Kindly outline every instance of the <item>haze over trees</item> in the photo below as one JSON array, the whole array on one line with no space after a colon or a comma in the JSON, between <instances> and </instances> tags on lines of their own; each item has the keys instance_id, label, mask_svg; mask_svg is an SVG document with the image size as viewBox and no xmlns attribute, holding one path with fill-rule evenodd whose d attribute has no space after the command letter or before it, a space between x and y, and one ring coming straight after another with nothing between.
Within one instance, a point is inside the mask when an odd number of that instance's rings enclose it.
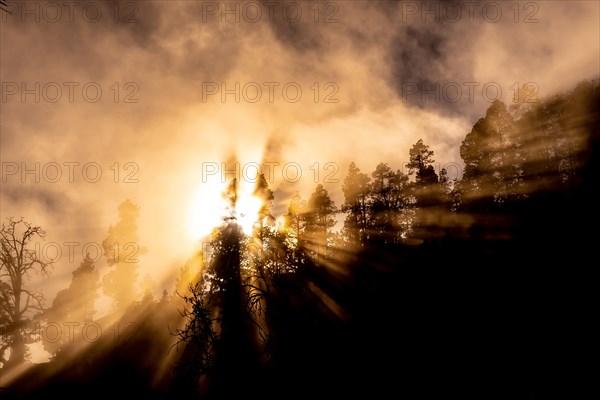
<instances>
[{"instance_id":1,"label":"haze over trees","mask_svg":"<svg viewBox=\"0 0 600 400\"><path fill-rule=\"evenodd\" d=\"M196 251L178 272L176 283L158 300L136 292L138 263L127 262L133 248L139 256L137 222L140 208L128 200L119 206L119 222L110 228L103 244L109 271L100 285L97 269L87 256L73 273L71 285L58 294L49 309L42 313L41 295L27 292L24 266L42 272L47 269L27 247L30 236L43 235L42 229L11 219L2 229L0 326L3 340L3 369L25 361L25 333L16 327L28 318L54 319L53 313L108 328L116 319L128 332L103 338L76 352L68 342L56 343L52 362L35 366L11 382L11 389L26 394L59 394L62 386L88 382L101 395L111 395L105 381L122 384L124 394L159 398L174 395L213 398L257 394L261 397L369 395L375 399L393 393L410 397L432 397L450 393L483 398L516 398L578 395L578 390L567 379L579 373L569 343L577 349L576 332L582 324L587 293L566 270L592 254L595 240L581 227L598 223L596 187L600 143L600 94L598 82L583 82L574 89L532 105L493 103L462 140L459 151L465 166L462 178L450 181L446 170L434 171L435 143L416 142L408 151L407 173L392 163L379 163L369 172L352 162L340 187L345 200L337 206L324 186L318 184L308 196L293 194L280 224L273 214L274 192L263 175L257 176L254 195L263 201L252 234L245 234L237 223L238 182L233 179L226 192L230 214L210 236L210 252ZM95 298L100 288L114 300L113 319L93 320ZM25 228L25 234L14 234L16 227ZM45 376L31 386L32 376ZM334 229L338 220L344 224L339 232Z\"/></svg>"},{"instance_id":2,"label":"haze over trees","mask_svg":"<svg viewBox=\"0 0 600 400\"><path fill-rule=\"evenodd\" d=\"M137 229L137 218L139 214L139 207L127 199L119 207L119 222L115 225L109 227L108 236L101 242L108 265L115 268L104 277L103 288L105 294L113 298L115 309L122 311L138 298L136 282L138 271L138 257L147 251L144 247L140 247Z\"/></svg>"}]
</instances>

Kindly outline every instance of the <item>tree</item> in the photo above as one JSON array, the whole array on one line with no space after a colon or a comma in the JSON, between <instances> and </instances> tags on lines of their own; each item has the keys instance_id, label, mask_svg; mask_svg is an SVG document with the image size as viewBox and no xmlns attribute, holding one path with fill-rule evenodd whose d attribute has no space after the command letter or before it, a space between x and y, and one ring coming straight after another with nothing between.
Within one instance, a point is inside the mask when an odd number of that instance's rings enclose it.
<instances>
[{"instance_id":1,"label":"tree","mask_svg":"<svg viewBox=\"0 0 600 400\"><path fill-rule=\"evenodd\" d=\"M271 214L272 202L274 198L273 192L269 187L264 174L258 174L253 194L257 198L261 200L261 207L258 214L258 220L254 227L252 236L247 239L246 251L242 253L242 267L246 272L242 277L246 298L247 314L253 321L256 332L255 336L260 338L265 348L269 340L268 325L266 318L266 302L271 293L272 286L277 275L286 271L285 240L283 235L275 228L275 220Z\"/></svg>"},{"instance_id":2,"label":"tree","mask_svg":"<svg viewBox=\"0 0 600 400\"><path fill-rule=\"evenodd\" d=\"M245 287L242 282L242 245L247 238L236 220L236 205L238 197L237 179L233 179L223 196L228 200L229 216L224 218L224 224L214 230L211 244L214 254L209 264L198 281L190 283L187 296L183 296L185 304L182 314L187 320L185 328L176 330L181 342L187 342L185 357L190 361L193 380L199 375L212 373L214 391L229 393L236 389L230 385L230 380L241 382L248 379L249 365L252 361L251 319L248 314Z\"/></svg>"},{"instance_id":3,"label":"tree","mask_svg":"<svg viewBox=\"0 0 600 400\"><path fill-rule=\"evenodd\" d=\"M72 298L79 304L75 311L76 315L76 321L88 322L92 321L95 310L94 304L98 296L97 290L99 286L99 275L98 271L95 267L89 254L87 254L79 266L73 273L72 281L69 289L72 293Z\"/></svg>"},{"instance_id":4,"label":"tree","mask_svg":"<svg viewBox=\"0 0 600 400\"><path fill-rule=\"evenodd\" d=\"M269 189L268 183L263 173L258 174L256 183L253 195L261 200L262 204L258 214L259 220L262 228L268 222L264 219L272 220L273 218L271 215L271 204L274 198L273 191Z\"/></svg>"},{"instance_id":5,"label":"tree","mask_svg":"<svg viewBox=\"0 0 600 400\"><path fill-rule=\"evenodd\" d=\"M41 274L47 274L51 264L42 260L34 249L29 248L31 240L35 238L44 238L46 233L40 226L33 226L22 218L18 220L9 217L7 225L3 223L0 233L0 340L0 361L6 369L19 364L25 360L25 337L26 333L24 325L33 313L43 311L43 294L25 288L24 282L30 278L32 273ZM10 348L10 355L8 359L4 356Z\"/></svg>"},{"instance_id":6,"label":"tree","mask_svg":"<svg viewBox=\"0 0 600 400\"><path fill-rule=\"evenodd\" d=\"M517 153L514 137L514 121L503 102L496 100L487 110L486 117L478 120L469 134L465 138L461 145L460 154L465 164L462 187L464 197L463 202L474 211L491 211L498 208L507 200L511 187L518 178L520 168L518 159L514 157Z\"/></svg>"},{"instance_id":7,"label":"tree","mask_svg":"<svg viewBox=\"0 0 600 400\"><path fill-rule=\"evenodd\" d=\"M447 219L447 213L450 209L450 201L449 194L451 190L446 170L442 169L438 178L433 165L433 159L434 151L430 150L429 146L424 144L422 140L418 140L409 151L409 174L416 175L415 181L411 186L411 190L414 197L412 204L413 211L412 230L413 237L424 240L439 238L443 232L442 227Z\"/></svg>"},{"instance_id":8,"label":"tree","mask_svg":"<svg viewBox=\"0 0 600 400\"><path fill-rule=\"evenodd\" d=\"M435 153L420 139L412 147L409 151L409 164L408 162L409 175L416 175L415 181L413 185L413 190L417 206L422 210L434 207L438 204L441 196L440 189L438 182L439 180L433 166L434 161L432 157Z\"/></svg>"},{"instance_id":9,"label":"tree","mask_svg":"<svg viewBox=\"0 0 600 400\"><path fill-rule=\"evenodd\" d=\"M335 214L337 213L337 208L322 185L319 183L309 200L306 215L306 225L305 232L307 240L307 247L319 261L324 253L324 249L329 247L329 242L331 230L336 224Z\"/></svg>"},{"instance_id":10,"label":"tree","mask_svg":"<svg viewBox=\"0 0 600 400\"><path fill-rule=\"evenodd\" d=\"M400 243L403 234L408 231L410 224L410 220L406 212L410 201L410 197L408 191L408 176L399 171L394 172L386 163L379 163L372 175L372 182L370 186L369 221L370 234L369 238L371 242L382 244L391 243Z\"/></svg>"},{"instance_id":11,"label":"tree","mask_svg":"<svg viewBox=\"0 0 600 400\"><path fill-rule=\"evenodd\" d=\"M344 235L348 241L354 245L360 246L365 244L368 236L368 205L369 187L370 179L367 174L360 172L359 168L352 162L349 168L348 174L344 181L342 189L345 197L345 201L341 208L341 212L346 212L347 214L344 224Z\"/></svg>"},{"instance_id":12,"label":"tree","mask_svg":"<svg viewBox=\"0 0 600 400\"><path fill-rule=\"evenodd\" d=\"M408 162L409 175L416 174L416 184L420 186L424 186L438 182L437 176L433 167L434 160L432 158L435 152L429 150L429 146L425 145L422 139L419 139L412 147L409 151L409 164Z\"/></svg>"},{"instance_id":13,"label":"tree","mask_svg":"<svg viewBox=\"0 0 600 400\"><path fill-rule=\"evenodd\" d=\"M178 277L175 283L175 294L184 295L187 291L190 285L191 284L200 280L203 269L205 265L205 261L211 256L203 249L194 253L191 258L187 260L181 269Z\"/></svg>"},{"instance_id":14,"label":"tree","mask_svg":"<svg viewBox=\"0 0 600 400\"><path fill-rule=\"evenodd\" d=\"M103 284L104 293L113 298L115 307L119 311L125 310L137 297L136 285L138 265L137 257L147 251L145 247L140 247L137 229L137 219L139 215L139 207L128 199L119 206L119 222L114 226L109 226L108 235L102 243L106 259L109 266L116 267L104 277Z\"/></svg>"},{"instance_id":15,"label":"tree","mask_svg":"<svg viewBox=\"0 0 600 400\"><path fill-rule=\"evenodd\" d=\"M143 295L142 302L145 303L149 303L154 301L154 297L153 293L154 293L156 287L156 283L149 274L146 274L143 279L142 284L142 289Z\"/></svg>"},{"instance_id":16,"label":"tree","mask_svg":"<svg viewBox=\"0 0 600 400\"><path fill-rule=\"evenodd\" d=\"M440 197L438 200L439 205L446 211L450 211L452 208L452 198L456 183L456 179L450 182L446 168L442 168L439 175L439 189Z\"/></svg>"},{"instance_id":17,"label":"tree","mask_svg":"<svg viewBox=\"0 0 600 400\"><path fill-rule=\"evenodd\" d=\"M288 250L290 265L292 269L302 263L304 255L303 251L306 242L305 231L307 223L307 213L308 205L306 201L302 199L297 192L292 198L288 207L288 213L284 217L284 229L286 238L285 243Z\"/></svg>"},{"instance_id":18,"label":"tree","mask_svg":"<svg viewBox=\"0 0 600 400\"><path fill-rule=\"evenodd\" d=\"M166 289L164 289L162 293L161 297L159 301L162 303L167 303L169 300L169 295Z\"/></svg>"},{"instance_id":19,"label":"tree","mask_svg":"<svg viewBox=\"0 0 600 400\"><path fill-rule=\"evenodd\" d=\"M258 213L258 219L255 223L252 236L249 240L248 246L251 250L252 256L255 260L261 259L260 265L263 265L267 258L265 252L269 251L273 242L274 225L275 220L271 214L271 208L274 197L273 192L269 187L264 174L258 174L256 184L252 195L261 200L261 206Z\"/></svg>"},{"instance_id":20,"label":"tree","mask_svg":"<svg viewBox=\"0 0 600 400\"><path fill-rule=\"evenodd\" d=\"M98 296L97 291L99 284L99 275L88 253L80 265L80 266L73 271L72 278L69 288L59 291L50 308L44 312L43 318L50 323L69 323L74 331L79 331L86 323L92 322L95 311L94 303ZM67 335L61 335L60 340L43 341L44 348L50 353L53 354L67 342L73 336Z\"/></svg>"}]
</instances>

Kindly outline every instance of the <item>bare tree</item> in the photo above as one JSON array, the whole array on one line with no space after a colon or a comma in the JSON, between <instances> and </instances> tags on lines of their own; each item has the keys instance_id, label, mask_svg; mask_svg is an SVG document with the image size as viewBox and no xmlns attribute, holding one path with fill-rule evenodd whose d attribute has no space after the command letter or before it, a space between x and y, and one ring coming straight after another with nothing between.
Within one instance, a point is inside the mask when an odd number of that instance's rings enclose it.
<instances>
[{"instance_id":1,"label":"bare tree","mask_svg":"<svg viewBox=\"0 0 600 400\"><path fill-rule=\"evenodd\" d=\"M35 237L44 238L46 233L41 227L31 225L21 218L17 220L10 217L7 224L3 223L0 233L0 362L7 368L22 363L25 358L25 324L35 311L43 311L43 303L44 299L42 293L30 291L24 287L25 281L30 279L32 273L40 274L47 274L51 264L43 261L35 251L28 246ZM4 356L9 349L11 354L7 357Z\"/></svg>"}]
</instances>

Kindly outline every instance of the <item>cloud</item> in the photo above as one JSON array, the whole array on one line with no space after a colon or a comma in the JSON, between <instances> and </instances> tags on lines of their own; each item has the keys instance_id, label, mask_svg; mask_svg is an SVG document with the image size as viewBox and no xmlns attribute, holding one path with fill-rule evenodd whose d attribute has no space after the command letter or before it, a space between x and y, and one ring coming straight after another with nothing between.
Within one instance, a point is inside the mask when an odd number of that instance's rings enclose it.
<instances>
[{"instance_id":1,"label":"cloud","mask_svg":"<svg viewBox=\"0 0 600 400\"><path fill-rule=\"evenodd\" d=\"M482 95L484 85L494 82L502 88L502 100L510 103L514 83L536 82L541 96L574 86L577 81L598 76L598 2L522 2L517 24L509 3L500 3L503 14L498 22L490 22L494 14L481 14L489 2L481 2L469 21L466 2L456 3L464 12L458 22L447 21L448 2L398 2L394 1L292 2L279 0L271 21L267 2L136 2L91 2L102 9L102 18L90 23L82 12L89 2L78 5L70 22L65 7L60 20L52 23L42 13L37 23L32 15L4 15L0 28L0 72L3 95L0 112L0 156L2 162L99 164L103 174L99 183L87 183L81 176L73 182L64 179L54 184L24 185L10 176L2 185L0 217L22 215L47 229L58 240L102 241L109 224L116 222L116 207L127 197L140 205L140 241L151 250L140 262L149 272L160 271L154 278L167 275L175 259L188 257L193 245L186 232L190 201L202 182L203 162L223 162L234 152L241 162L297 162L302 168L303 178L293 184L282 179L281 168L273 184L278 212L285 212L288 197L298 189L305 199L324 178L328 161L338 165L337 182L325 185L338 204L342 200L341 183L352 160L368 175L379 161L388 162L393 169L401 168L411 145L421 138L434 150L439 163L459 162L459 144L491 102ZM442 90L454 81L463 91L458 101L448 101ZM261 18L251 21L243 12L251 7L261 8ZM422 90L439 82L439 102ZM136 166L136 184L124 180L133 170L124 167L128 162ZM537 3L536 24L523 22L536 9L524 6ZM477 82L472 101L464 82ZM62 89L57 102L47 101L55 95L53 82ZM207 84L216 83L219 92L207 96ZM97 102L90 101L99 86L102 96ZM406 84L416 84L416 91L408 96ZM303 15L296 21L293 7L300 7ZM14 83L18 93L8 94L6 88ZM25 2L13 2L11 7L21 10ZM315 179L314 164L319 163L319 179ZM40 14L48 2L27 2L39 4ZM235 11L223 16L224 6ZM294 101L299 86L302 96Z\"/></svg>"}]
</instances>

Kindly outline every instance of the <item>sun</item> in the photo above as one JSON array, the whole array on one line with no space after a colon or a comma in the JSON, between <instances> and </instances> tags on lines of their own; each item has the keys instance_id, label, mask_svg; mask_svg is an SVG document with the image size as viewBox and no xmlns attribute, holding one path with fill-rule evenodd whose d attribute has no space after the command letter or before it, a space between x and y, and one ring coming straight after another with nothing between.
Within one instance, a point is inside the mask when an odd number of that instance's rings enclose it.
<instances>
[{"instance_id":1,"label":"sun","mask_svg":"<svg viewBox=\"0 0 600 400\"><path fill-rule=\"evenodd\" d=\"M188 232L193 240L199 240L209 235L215 227L221 226L225 218L230 217L232 213L228 202L224 196L227 186L225 183L218 181L201 183L194 193L190 202L187 221L188 225ZM253 230L254 224L258 221L260 209L263 203L260 199L252 195L253 184L246 184L242 181L238 188L238 197L234 215L236 220L246 235L251 235Z\"/></svg>"},{"instance_id":2,"label":"sun","mask_svg":"<svg viewBox=\"0 0 600 400\"><path fill-rule=\"evenodd\" d=\"M246 235L251 235L253 230L254 224L258 221L260 208L262 207L262 201L253 195L240 192L236 206L237 222L241 227L243 231Z\"/></svg>"},{"instance_id":3,"label":"sun","mask_svg":"<svg viewBox=\"0 0 600 400\"><path fill-rule=\"evenodd\" d=\"M190 201L189 206L187 222L189 234L193 240L199 240L209 235L213 228L221 224L226 211L226 204L223 199L221 194L225 189L225 185L215 181L200 184L194 193Z\"/></svg>"}]
</instances>

